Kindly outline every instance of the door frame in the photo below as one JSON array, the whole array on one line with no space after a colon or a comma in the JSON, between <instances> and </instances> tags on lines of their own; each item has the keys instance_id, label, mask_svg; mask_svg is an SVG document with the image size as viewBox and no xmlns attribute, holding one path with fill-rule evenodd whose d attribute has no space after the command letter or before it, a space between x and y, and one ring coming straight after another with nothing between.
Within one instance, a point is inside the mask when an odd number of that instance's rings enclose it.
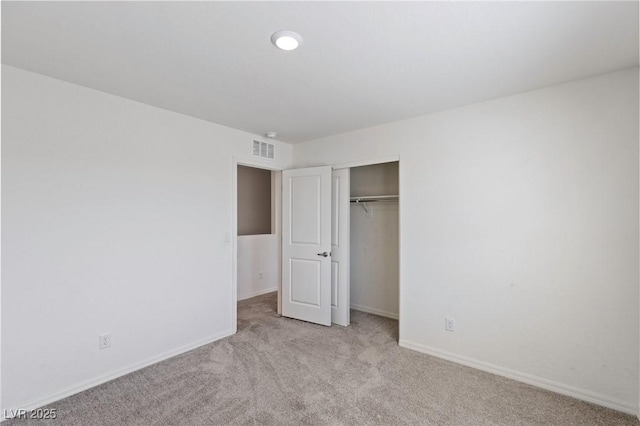
<instances>
[{"instance_id":1,"label":"door frame","mask_svg":"<svg viewBox=\"0 0 640 426\"><path fill-rule=\"evenodd\" d=\"M288 167L281 163L269 162L251 158L233 156L232 161L232 228L231 232L232 258L232 326L233 334L237 333L237 166L240 165L280 172L288 168L294 168L293 164ZM336 164L330 165L334 169L340 169L349 168L393 162L399 162L398 172L399 186L399 196L401 191L404 178L401 158L399 154L395 155ZM399 234L398 249L399 264L398 279L399 304L398 309L398 340L402 340L402 273L403 269L401 251L402 253L402 207L403 199L400 195L398 202L398 230ZM277 185L272 196L276 195L275 202L272 202L272 208L276 209L277 216L275 224L279 237L278 294L278 305L277 312L281 315L281 292L282 280L281 265L282 261L281 242L281 185ZM306 165L311 168L314 165Z\"/></svg>"},{"instance_id":2,"label":"door frame","mask_svg":"<svg viewBox=\"0 0 640 426\"><path fill-rule=\"evenodd\" d=\"M281 247L281 172L286 169L285 164L244 157L240 157L232 156L232 201L231 234L229 239L231 243L232 259L232 308L231 312L232 330L234 335L237 331L237 254L238 249L237 242L237 219L238 207L237 203L238 199L237 172L238 166L245 166L278 172L272 176L272 228L273 234L276 234L278 239L278 257L279 261L278 268L278 303L277 310L279 315L281 311L281 257L282 259Z\"/></svg>"},{"instance_id":3,"label":"door frame","mask_svg":"<svg viewBox=\"0 0 640 426\"><path fill-rule=\"evenodd\" d=\"M398 220L398 304L398 343L402 338L402 301L403 301L402 294L402 258L401 254L402 250L402 208L403 198L400 193L402 188L403 176L402 162L399 154L396 155L369 159L338 164L331 166L334 170L347 168L351 169L351 168L371 165L382 164L392 162L398 162Z\"/></svg>"}]
</instances>

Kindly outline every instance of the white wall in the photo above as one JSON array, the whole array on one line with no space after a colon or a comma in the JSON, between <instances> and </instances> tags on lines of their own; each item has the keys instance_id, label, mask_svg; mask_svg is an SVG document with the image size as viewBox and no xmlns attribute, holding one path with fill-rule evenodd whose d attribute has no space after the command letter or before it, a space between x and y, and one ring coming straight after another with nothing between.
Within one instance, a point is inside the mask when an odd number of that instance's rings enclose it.
<instances>
[{"instance_id":1,"label":"white wall","mask_svg":"<svg viewBox=\"0 0 640 426\"><path fill-rule=\"evenodd\" d=\"M352 308L392 318L398 318L399 293L398 283L399 279L399 230L398 201L367 203L368 214L361 204L350 203L350 302ZM392 162L361 167L350 168L350 180L351 196L398 195L398 162Z\"/></svg>"},{"instance_id":2,"label":"white wall","mask_svg":"<svg viewBox=\"0 0 640 426\"><path fill-rule=\"evenodd\" d=\"M400 344L630 412L638 409L638 188L638 69L636 68L297 145L293 155L296 166L345 163L400 154L401 281L400 286ZM444 316L455 318L456 332L444 331Z\"/></svg>"},{"instance_id":3,"label":"white wall","mask_svg":"<svg viewBox=\"0 0 640 426\"><path fill-rule=\"evenodd\" d=\"M237 295L238 301L277 290L279 276L278 272L279 258L279 236L274 234L259 235L238 236L238 256ZM259 276L262 272L262 278Z\"/></svg>"},{"instance_id":4,"label":"white wall","mask_svg":"<svg viewBox=\"0 0 640 426\"><path fill-rule=\"evenodd\" d=\"M2 408L31 407L65 395L154 360L232 333L232 247L225 239L232 231L233 156L250 158L253 135L3 65L2 70L2 353ZM276 143L277 161L288 166L292 154L290 145ZM112 332L112 348L98 351L98 334Z\"/></svg>"}]
</instances>

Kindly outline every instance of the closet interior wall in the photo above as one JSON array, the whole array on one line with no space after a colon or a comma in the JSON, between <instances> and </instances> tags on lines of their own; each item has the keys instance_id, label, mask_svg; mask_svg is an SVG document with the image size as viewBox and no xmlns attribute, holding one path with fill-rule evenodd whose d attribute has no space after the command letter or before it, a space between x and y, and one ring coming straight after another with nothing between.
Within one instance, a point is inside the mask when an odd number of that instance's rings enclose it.
<instances>
[{"instance_id":1,"label":"closet interior wall","mask_svg":"<svg viewBox=\"0 0 640 426\"><path fill-rule=\"evenodd\" d=\"M366 203L366 207L359 203L351 202L350 247L350 290L351 308L396 319L398 318L399 295L399 200L391 201L375 201ZM351 197L399 195L398 162L380 164L351 168L350 173Z\"/></svg>"}]
</instances>

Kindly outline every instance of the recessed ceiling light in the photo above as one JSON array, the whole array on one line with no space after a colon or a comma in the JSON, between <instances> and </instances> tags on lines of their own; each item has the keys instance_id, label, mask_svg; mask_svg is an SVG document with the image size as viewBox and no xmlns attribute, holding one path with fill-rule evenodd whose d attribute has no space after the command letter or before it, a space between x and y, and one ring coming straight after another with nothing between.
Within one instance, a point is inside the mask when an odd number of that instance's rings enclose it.
<instances>
[{"instance_id":1,"label":"recessed ceiling light","mask_svg":"<svg viewBox=\"0 0 640 426\"><path fill-rule=\"evenodd\" d=\"M268 132L264 135L268 138L275 138L277 137L277 133L275 132Z\"/></svg>"},{"instance_id":2,"label":"recessed ceiling light","mask_svg":"<svg viewBox=\"0 0 640 426\"><path fill-rule=\"evenodd\" d=\"M284 30L282 31L277 31L271 36L271 40L274 45L280 49L288 51L293 50L300 46L303 41L302 37L298 33L291 31Z\"/></svg>"}]
</instances>

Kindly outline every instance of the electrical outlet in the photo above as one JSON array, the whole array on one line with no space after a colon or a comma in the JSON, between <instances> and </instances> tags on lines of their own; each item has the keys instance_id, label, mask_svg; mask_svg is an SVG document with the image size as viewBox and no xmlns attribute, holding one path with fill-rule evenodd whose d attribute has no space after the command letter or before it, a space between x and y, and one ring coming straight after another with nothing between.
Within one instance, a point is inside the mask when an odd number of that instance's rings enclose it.
<instances>
[{"instance_id":1,"label":"electrical outlet","mask_svg":"<svg viewBox=\"0 0 640 426\"><path fill-rule=\"evenodd\" d=\"M259 279L261 279L261 281L264 277L264 272L260 271L259 274Z\"/></svg>"},{"instance_id":2,"label":"electrical outlet","mask_svg":"<svg viewBox=\"0 0 640 426\"><path fill-rule=\"evenodd\" d=\"M99 335L99 347L101 350L104 349L111 347L111 333L107 333L105 334Z\"/></svg>"},{"instance_id":3,"label":"electrical outlet","mask_svg":"<svg viewBox=\"0 0 640 426\"><path fill-rule=\"evenodd\" d=\"M455 328L455 320L452 318L447 318L449 317L445 318L445 330L453 332Z\"/></svg>"}]
</instances>

